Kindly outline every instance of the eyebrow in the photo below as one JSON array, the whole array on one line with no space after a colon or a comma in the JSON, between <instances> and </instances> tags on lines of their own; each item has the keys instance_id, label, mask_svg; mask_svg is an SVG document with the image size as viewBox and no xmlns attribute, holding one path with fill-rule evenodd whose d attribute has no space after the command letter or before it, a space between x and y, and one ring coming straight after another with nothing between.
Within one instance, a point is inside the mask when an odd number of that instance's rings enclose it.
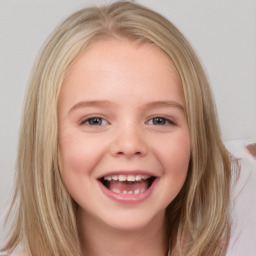
<instances>
[{"instance_id":1,"label":"eyebrow","mask_svg":"<svg viewBox=\"0 0 256 256\"><path fill-rule=\"evenodd\" d=\"M145 106L146 110L147 108L162 107L174 107L179 109L184 112L185 112L185 110L184 106L180 103L176 101L171 101L168 100L164 101L155 101L147 103Z\"/></svg>"},{"instance_id":2,"label":"eyebrow","mask_svg":"<svg viewBox=\"0 0 256 256\"><path fill-rule=\"evenodd\" d=\"M69 112L71 112L77 109L84 107L106 107L114 104L107 100L91 100L89 101L83 101L79 102L73 106L72 107Z\"/></svg>"},{"instance_id":3,"label":"eyebrow","mask_svg":"<svg viewBox=\"0 0 256 256\"><path fill-rule=\"evenodd\" d=\"M89 101L83 101L79 102L73 106L72 107L69 112L71 112L77 109L85 107L100 107L115 106L117 105L111 102L112 101L104 100L91 100ZM164 101L159 100L161 101L153 101L145 104L145 106L143 106L143 109L147 109L157 107L174 107L179 109L184 112L185 112L185 109L183 105L175 101L163 100Z\"/></svg>"}]
</instances>

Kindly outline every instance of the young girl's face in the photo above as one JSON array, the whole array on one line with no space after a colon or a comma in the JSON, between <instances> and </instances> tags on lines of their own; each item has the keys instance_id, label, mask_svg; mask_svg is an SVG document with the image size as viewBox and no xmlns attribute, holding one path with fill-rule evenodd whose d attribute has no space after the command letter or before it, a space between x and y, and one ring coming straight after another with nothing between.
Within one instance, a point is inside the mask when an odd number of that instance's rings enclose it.
<instances>
[{"instance_id":1,"label":"young girl's face","mask_svg":"<svg viewBox=\"0 0 256 256\"><path fill-rule=\"evenodd\" d=\"M104 225L122 230L136 229L164 221L165 210L169 203L176 197L183 185L186 177L190 158L190 139L180 78L172 63L164 53L154 45L148 43L140 44L118 39L113 39L94 43L77 60L67 73L60 94L58 109L60 159L62 176L68 191L78 205L78 213L83 219L104 227Z\"/></svg>"}]
</instances>

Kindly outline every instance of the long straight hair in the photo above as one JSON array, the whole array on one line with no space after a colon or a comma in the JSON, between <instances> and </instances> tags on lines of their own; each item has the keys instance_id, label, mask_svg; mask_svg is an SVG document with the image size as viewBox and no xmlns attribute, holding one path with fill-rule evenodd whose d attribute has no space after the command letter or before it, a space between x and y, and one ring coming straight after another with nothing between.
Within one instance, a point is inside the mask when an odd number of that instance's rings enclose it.
<instances>
[{"instance_id":1,"label":"long straight hair","mask_svg":"<svg viewBox=\"0 0 256 256\"><path fill-rule=\"evenodd\" d=\"M207 77L197 56L189 43L178 29L166 19L155 12L135 3L123 1L99 8L94 7L81 10L72 15L56 28L43 47L36 61L32 72L27 91L20 133L16 172L16 188L10 212L14 214L14 220L10 231L10 235L4 250L12 251L18 244L22 244L28 256L81 256L76 219L76 204L70 196L63 183L58 160L58 134L57 111L58 99L65 73L73 62L84 52L89 45L98 40L106 40L110 38L124 38L131 41L138 40L156 45L168 56L175 66L181 78L186 107L186 111L192 146L190 163L186 182L177 197L171 202L166 211L166 216L168 225L170 246L176 245L180 255L193 256L219 256L224 255L228 244L230 230L229 215L230 181L231 177L230 157L222 143L211 91Z\"/></svg>"}]
</instances>

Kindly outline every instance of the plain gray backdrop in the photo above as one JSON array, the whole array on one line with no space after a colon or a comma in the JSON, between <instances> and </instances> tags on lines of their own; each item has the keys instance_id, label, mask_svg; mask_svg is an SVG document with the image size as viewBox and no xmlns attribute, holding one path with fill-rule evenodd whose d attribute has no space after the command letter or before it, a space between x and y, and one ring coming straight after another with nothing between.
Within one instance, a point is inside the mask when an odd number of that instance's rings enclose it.
<instances>
[{"instance_id":1,"label":"plain gray backdrop","mask_svg":"<svg viewBox=\"0 0 256 256\"><path fill-rule=\"evenodd\" d=\"M226 141L234 139L256 137L256 23L256 0L141 0L136 1L161 13L173 22L185 35L191 42L202 60L209 76L215 97L223 139ZM12 191L18 134L24 95L29 74L36 56L42 44L54 28L58 24L68 15L81 8L89 6L112 2L114 1L95 0L0 0L0 114L1 118L0 133L0 246L3 242L4 233L2 225Z\"/></svg>"}]
</instances>

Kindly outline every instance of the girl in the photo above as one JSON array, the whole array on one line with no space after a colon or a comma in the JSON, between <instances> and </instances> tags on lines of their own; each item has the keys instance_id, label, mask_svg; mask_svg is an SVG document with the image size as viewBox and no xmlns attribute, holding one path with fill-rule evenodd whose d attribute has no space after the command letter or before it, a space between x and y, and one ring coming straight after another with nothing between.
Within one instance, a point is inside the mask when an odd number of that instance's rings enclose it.
<instances>
[{"instance_id":1,"label":"girl","mask_svg":"<svg viewBox=\"0 0 256 256\"><path fill-rule=\"evenodd\" d=\"M230 197L231 175L237 180L239 167L222 145L210 88L206 76L196 55L184 36L168 21L158 14L140 5L128 2L118 2L109 6L98 8L87 8L72 15L57 28L46 43L35 64L29 84L21 129L17 165L16 189L11 209L15 217L7 244L3 250L12 253L19 248L21 255L46 256L146 255L150 256L181 255L191 256L208 255L226 255L230 238Z\"/></svg>"}]
</instances>

